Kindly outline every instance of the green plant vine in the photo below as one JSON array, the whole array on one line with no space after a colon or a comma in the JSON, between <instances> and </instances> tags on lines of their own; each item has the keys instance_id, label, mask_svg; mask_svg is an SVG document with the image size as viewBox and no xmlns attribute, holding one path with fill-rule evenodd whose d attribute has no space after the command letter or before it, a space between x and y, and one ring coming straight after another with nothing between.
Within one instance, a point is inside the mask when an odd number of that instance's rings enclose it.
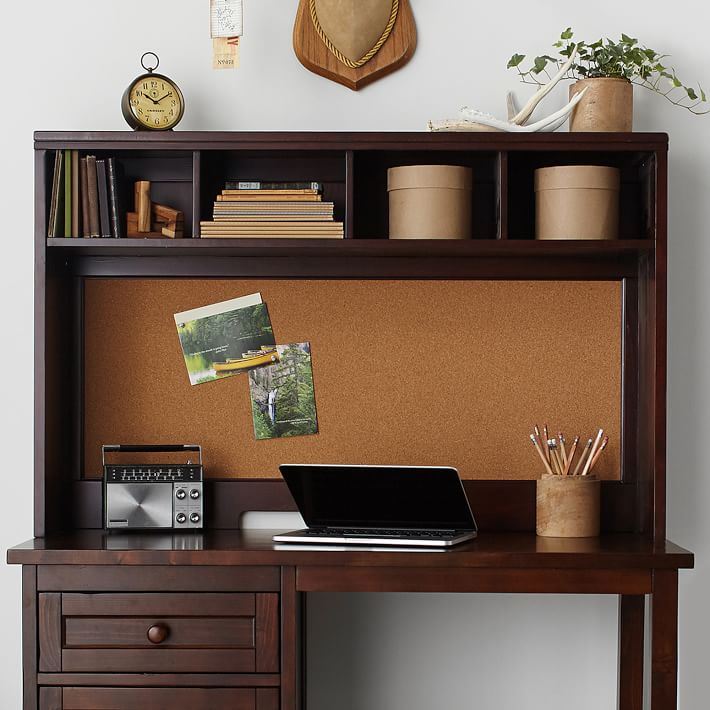
<instances>
[{"instance_id":1,"label":"green plant vine","mask_svg":"<svg viewBox=\"0 0 710 710\"><path fill-rule=\"evenodd\" d=\"M608 38L589 43L580 40L573 42L573 30L567 27L553 45L560 57L545 55L536 56L527 71L521 67L527 55L515 53L508 62L507 67L516 69L523 83L541 85L551 78L548 66L558 71L576 47L577 53L574 61L565 75L564 79L575 80L603 77L625 79L636 85L641 86L662 96L671 103L686 109L697 115L708 114L710 109L701 110L707 102L706 95L701 86L686 86L678 77L674 68L666 65L665 61L668 57L638 43L638 40L622 33L620 40L616 42Z\"/></svg>"}]
</instances>

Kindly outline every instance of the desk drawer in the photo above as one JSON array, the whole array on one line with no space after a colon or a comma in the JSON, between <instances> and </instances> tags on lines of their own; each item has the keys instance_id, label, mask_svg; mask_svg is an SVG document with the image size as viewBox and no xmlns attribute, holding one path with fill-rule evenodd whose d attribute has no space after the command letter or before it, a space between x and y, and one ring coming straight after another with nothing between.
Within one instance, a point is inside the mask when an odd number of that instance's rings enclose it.
<instances>
[{"instance_id":1,"label":"desk drawer","mask_svg":"<svg viewBox=\"0 0 710 710\"><path fill-rule=\"evenodd\" d=\"M58 687L40 687L39 710L178 710L185 708L192 710L278 710L279 693L277 689L251 688L164 688Z\"/></svg>"},{"instance_id":2,"label":"desk drawer","mask_svg":"<svg viewBox=\"0 0 710 710\"><path fill-rule=\"evenodd\" d=\"M44 672L181 673L271 673L279 671L278 615L278 595L274 593L190 593L180 594L146 593L90 594L57 592L39 594L39 671Z\"/></svg>"}]
</instances>

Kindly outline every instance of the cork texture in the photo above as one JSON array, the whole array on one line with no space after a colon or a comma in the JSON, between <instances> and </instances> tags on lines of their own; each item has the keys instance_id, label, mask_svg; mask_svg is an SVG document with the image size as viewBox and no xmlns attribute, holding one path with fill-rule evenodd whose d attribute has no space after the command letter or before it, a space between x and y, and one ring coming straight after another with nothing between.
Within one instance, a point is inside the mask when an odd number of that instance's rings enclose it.
<instances>
[{"instance_id":1,"label":"cork texture","mask_svg":"<svg viewBox=\"0 0 710 710\"><path fill-rule=\"evenodd\" d=\"M87 279L85 295L85 477L101 477L100 448L103 443L200 443L204 448L205 476L223 478L278 477L278 464L286 462L455 465L464 479L536 479L543 468L528 438L533 422L563 429L568 438L577 433L590 437L602 425L611 437L594 473L603 480L620 478L621 361L621 284L614 282L485 281L427 281ZM311 341L319 431L317 435L258 441L254 437L247 374L191 387L173 319L174 313L259 291L267 304L278 343Z\"/></svg>"}]
</instances>

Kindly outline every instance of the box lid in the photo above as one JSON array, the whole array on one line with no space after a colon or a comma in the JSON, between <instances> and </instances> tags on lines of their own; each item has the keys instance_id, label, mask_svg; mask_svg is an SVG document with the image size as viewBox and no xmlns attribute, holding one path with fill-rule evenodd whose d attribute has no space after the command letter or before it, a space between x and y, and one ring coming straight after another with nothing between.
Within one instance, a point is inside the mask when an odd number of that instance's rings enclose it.
<instances>
[{"instance_id":1,"label":"box lid","mask_svg":"<svg viewBox=\"0 0 710 710\"><path fill-rule=\"evenodd\" d=\"M445 165L413 165L389 168L387 173L388 185L388 191L402 189L440 188L466 190L471 190L473 180L472 169L468 167Z\"/></svg>"},{"instance_id":2,"label":"box lid","mask_svg":"<svg viewBox=\"0 0 710 710\"><path fill-rule=\"evenodd\" d=\"M534 175L535 191L558 189L594 189L619 190L620 180L620 172L618 168L602 166L577 165L559 166L536 169Z\"/></svg>"}]
</instances>

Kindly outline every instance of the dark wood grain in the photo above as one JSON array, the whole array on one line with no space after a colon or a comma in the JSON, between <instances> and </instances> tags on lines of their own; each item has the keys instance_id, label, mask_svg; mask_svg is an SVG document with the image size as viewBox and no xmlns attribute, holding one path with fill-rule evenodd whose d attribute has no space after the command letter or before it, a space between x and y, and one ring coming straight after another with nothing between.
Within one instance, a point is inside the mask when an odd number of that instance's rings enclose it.
<instances>
[{"instance_id":1,"label":"dark wood grain","mask_svg":"<svg viewBox=\"0 0 710 710\"><path fill-rule=\"evenodd\" d=\"M152 594L86 594L66 593L62 594L62 615L67 616L114 616L137 615L145 616L162 615L187 616L255 616L255 594L204 593L192 594L176 594L164 592Z\"/></svg>"},{"instance_id":2,"label":"dark wood grain","mask_svg":"<svg viewBox=\"0 0 710 710\"><path fill-rule=\"evenodd\" d=\"M248 132L180 131L155 133L147 132L112 131L68 132L36 131L34 137L36 150L63 148L87 150L279 150L404 150L409 149L430 150L549 151L630 151L666 151L668 144L668 135L664 133L535 133L531 134L499 133L431 133L423 131L411 132Z\"/></svg>"},{"instance_id":3,"label":"dark wood grain","mask_svg":"<svg viewBox=\"0 0 710 710\"><path fill-rule=\"evenodd\" d=\"M46 672L58 672L62 670L61 663L62 638L61 593L43 593L39 594L38 611L39 651L39 671Z\"/></svg>"},{"instance_id":4,"label":"dark wood grain","mask_svg":"<svg viewBox=\"0 0 710 710\"><path fill-rule=\"evenodd\" d=\"M256 710L256 690L252 689L186 688L173 689L165 688L98 688L68 687L63 690L63 710L175 710L179 708L190 708L190 710Z\"/></svg>"},{"instance_id":5,"label":"dark wood grain","mask_svg":"<svg viewBox=\"0 0 710 710\"><path fill-rule=\"evenodd\" d=\"M42 566L38 573L38 589L43 590L90 591L155 591L170 590L179 591L218 590L231 591L235 590L268 591L278 589L278 569L266 567L204 567L197 576L191 568L145 567L138 570L129 566L108 568L68 564L70 565Z\"/></svg>"},{"instance_id":6,"label":"dark wood grain","mask_svg":"<svg viewBox=\"0 0 710 710\"><path fill-rule=\"evenodd\" d=\"M39 692L39 710L63 710L62 701L62 689L58 687L42 687Z\"/></svg>"},{"instance_id":7,"label":"dark wood grain","mask_svg":"<svg viewBox=\"0 0 710 710\"><path fill-rule=\"evenodd\" d=\"M256 710L279 710L279 693L278 689L270 688L260 688L256 690Z\"/></svg>"},{"instance_id":8,"label":"dark wood grain","mask_svg":"<svg viewBox=\"0 0 710 710\"><path fill-rule=\"evenodd\" d=\"M536 574L528 570L512 569L487 570L481 573L474 570L443 569L430 574L415 568L385 568L313 566L298 568L296 585L299 592L459 592L492 593L525 593L642 594L651 592L651 574L647 571L622 569L613 571L552 569Z\"/></svg>"},{"instance_id":9,"label":"dark wood grain","mask_svg":"<svg viewBox=\"0 0 710 710\"><path fill-rule=\"evenodd\" d=\"M160 673L209 673L255 673L255 652L251 649L240 649L232 650L155 648L146 650L136 649L64 649L62 653L62 668L68 672L129 673L147 672Z\"/></svg>"},{"instance_id":10,"label":"dark wood grain","mask_svg":"<svg viewBox=\"0 0 710 710\"><path fill-rule=\"evenodd\" d=\"M41 591L205 591L222 590L279 591L278 566L323 566L324 554L317 546L278 545L272 542L273 530L209 531L200 534L201 550L183 550L178 539L173 550L164 548L164 539L157 535L155 548L150 537L134 536L129 549L107 549L102 531L86 530L32 540L7 551L10 563L40 564L39 583ZM693 554L669 541L659 546L643 534L607 534L591 538L543 538L527 532L491 532L443 552L425 551L412 552L390 549L376 551L355 547L328 551L327 563L337 567L414 567L423 569L494 568L557 569L676 569L693 567Z\"/></svg>"},{"instance_id":11,"label":"dark wood grain","mask_svg":"<svg viewBox=\"0 0 710 710\"><path fill-rule=\"evenodd\" d=\"M65 618L65 648L151 648L155 645L166 648L255 648L254 620L249 617L208 617L186 618L169 616L151 617L118 617ZM149 628L159 625L165 629L165 633L153 640L148 636ZM46 668L40 665L40 671L60 670L57 668Z\"/></svg>"},{"instance_id":12,"label":"dark wood grain","mask_svg":"<svg viewBox=\"0 0 710 710\"><path fill-rule=\"evenodd\" d=\"M296 586L296 568L288 566L284 566L281 572L281 604L280 625L281 647L281 710L301 710L302 704L300 677L301 670L300 661L300 640L297 633L298 625L299 598Z\"/></svg>"},{"instance_id":13,"label":"dark wood grain","mask_svg":"<svg viewBox=\"0 0 710 710\"><path fill-rule=\"evenodd\" d=\"M618 621L619 639L618 682L618 710L643 710L643 692L644 634L645 597L641 595L621 595L619 599Z\"/></svg>"},{"instance_id":14,"label":"dark wood grain","mask_svg":"<svg viewBox=\"0 0 710 710\"><path fill-rule=\"evenodd\" d=\"M256 594L256 616L255 620L256 672L279 672L280 635L279 594Z\"/></svg>"},{"instance_id":15,"label":"dark wood grain","mask_svg":"<svg viewBox=\"0 0 710 710\"><path fill-rule=\"evenodd\" d=\"M276 674L254 673L178 673L174 672L160 673L136 673L130 674L93 672L85 673L38 674L37 681L39 685L78 686L163 687L264 687L279 686L280 676Z\"/></svg>"},{"instance_id":16,"label":"dark wood grain","mask_svg":"<svg viewBox=\"0 0 710 710\"><path fill-rule=\"evenodd\" d=\"M677 706L677 682L678 648L677 628L678 624L678 573L674 570L656 570L653 574L653 594L651 598L651 619L650 623L651 645L651 667L650 710L675 710Z\"/></svg>"},{"instance_id":17,"label":"dark wood grain","mask_svg":"<svg viewBox=\"0 0 710 710\"><path fill-rule=\"evenodd\" d=\"M649 315L654 324L654 335L653 344L655 360L655 367L653 373L654 388L653 413L653 510L654 520L653 531L654 539L660 543L666 536L666 440L667 418L667 185L667 152L659 152L656 156L656 234L657 250L655 254L655 271L653 275L653 298L651 302L654 310Z\"/></svg>"},{"instance_id":18,"label":"dark wood grain","mask_svg":"<svg viewBox=\"0 0 710 710\"><path fill-rule=\"evenodd\" d=\"M37 633L38 614L37 605L37 568L33 565L25 565L22 570L22 653L23 675L22 681L23 695L23 710L35 710L38 702L37 687L37 662L38 656Z\"/></svg>"}]
</instances>

